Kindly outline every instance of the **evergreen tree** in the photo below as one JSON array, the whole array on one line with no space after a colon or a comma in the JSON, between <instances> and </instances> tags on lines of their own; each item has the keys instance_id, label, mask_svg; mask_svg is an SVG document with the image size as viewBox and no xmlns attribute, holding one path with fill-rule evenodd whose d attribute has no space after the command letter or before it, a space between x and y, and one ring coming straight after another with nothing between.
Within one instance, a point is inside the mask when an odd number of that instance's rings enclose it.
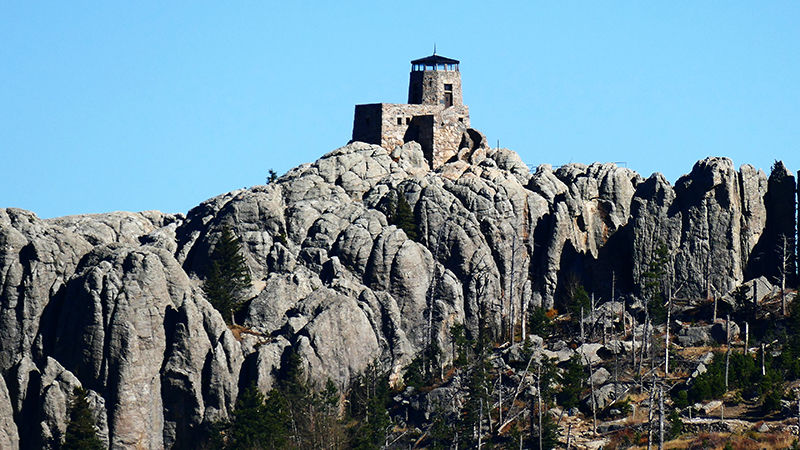
<instances>
[{"instance_id":1,"label":"evergreen tree","mask_svg":"<svg viewBox=\"0 0 800 450\"><path fill-rule=\"evenodd\" d=\"M234 323L233 315L242 306L244 290L250 286L251 282L249 270L241 253L241 246L229 228L224 226L220 237L210 257L210 267L203 288L209 300L216 309L222 313L229 325Z\"/></svg>"},{"instance_id":2,"label":"evergreen tree","mask_svg":"<svg viewBox=\"0 0 800 450\"><path fill-rule=\"evenodd\" d=\"M441 352L436 342L431 342L422 353L416 356L406 368L404 376L404 381L406 385L417 389L433 385L439 372L438 370L441 357Z\"/></svg>"},{"instance_id":3,"label":"evergreen tree","mask_svg":"<svg viewBox=\"0 0 800 450\"><path fill-rule=\"evenodd\" d=\"M271 392L267 400L254 383L242 392L237 400L230 432L230 450L278 449L285 448L288 434L287 427L286 406L285 401L280 393L275 391Z\"/></svg>"},{"instance_id":4,"label":"evergreen tree","mask_svg":"<svg viewBox=\"0 0 800 450\"><path fill-rule=\"evenodd\" d=\"M654 323L658 324L662 324L666 321L667 315L667 311L664 302L664 292L663 279L667 272L666 270L669 262L669 251L666 245L661 241L654 252L653 257L648 264L648 270L641 274L644 281L644 293L647 299L647 305Z\"/></svg>"},{"instance_id":5,"label":"evergreen tree","mask_svg":"<svg viewBox=\"0 0 800 450\"><path fill-rule=\"evenodd\" d=\"M272 169L269 169L268 173L267 184L270 184L276 181L278 176L277 177L277 173Z\"/></svg>"},{"instance_id":6,"label":"evergreen tree","mask_svg":"<svg viewBox=\"0 0 800 450\"><path fill-rule=\"evenodd\" d=\"M471 358L470 357L471 341L466 336L466 327L462 324L453 324L450 329L451 337L453 348L453 367L462 367L466 365Z\"/></svg>"},{"instance_id":7,"label":"evergreen tree","mask_svg":"<svg viewBox=\"0 0 800 450\"><path fill-rule=\"evenodd\" d=\"M73 393L73 397L70 415L70 419L67 425L64 442L61 448L63 450L101 450L105 448L97 436L92 413L87 400L87 390L76 387Z\"/></svg>"},{"instance_id":8,"label":"evergreen tree","mask_svg":"<svg viewBox=\"0 0 800 450\"><path fill-rule=\"evenodd\" d=\"M477 433L485 434L489 432L488 426L482 425L481 421L488 423L487 416L492 403L487 390L489 366L484 352L476 352L476 358L466 374L467 398L460 413L458 427L459 441L466 448L472 448L477 442Z\"/></svg>"},{"instance_id":9,"label":"evergreen tree","mask_svg":"<svg viewBox=\"0 0 800 450\"><path fill-rule=\"evenodd\" d=\"M377 374L373 368L368 368L366 374L358 378L352 388L351 403L358 403L354 407L356 414L353 418L358 420L358 425L353 428L351 448L355 450L377 450L383 448L391 423L388 411L388 406L390 402L390 391L386 374Z\"/></svg>"},{"instance_id":10,"label":"evergreen tree","mask_svg":"<svg viewBox=\"0 0 800 450\"><path fill-rule=\"evenodd\" d=\"M397 195L397 203L393 213L391 223L404 230L408 238L416 241L418 237L417 231L417 227L412 210L404 195Z\"/></svg>"},{"instance_id":11,"label":"evergreen tree","mask_svg":"<svg viewBox=\"0 0 800 450\"><path fill-rule=\"evenodd\" d=\"M543 412L542 417L542 432L540 433L538 429L538 424L533 427L531 434L531 448L535 449L550 450L556 448L559 444L558 438L559 434L558 425L553 420L551 415L547 412ZM540 439L541 441L541 448L540 445Z\"/></svg>"},{"instance_id":12,"label":"evergreen tree","mask_svg":"<svg viewBox=\"0 0 800 450\"><path fill-rule=\"evenodd\" d=\"M565 409L569 409L578 405L580 395L584 388L584 382L586 375L584 368L580 362L580 356L574 355L568 362L562 377L562 385L561 390L557 395L558 403L562 405Z\"/></svg>"},{"instance_id":13,"label":"evergreen tree","mask_svg":"<svg viewBox=\"0 0 800 450\"><path fill-rule=\"evenodd\" d=\"M552 321L544 308L533 308L533 310L530 314L528 323L530 333L543 337L549 336L552 331L553 327Z\"/></svg>"}]
</instances>

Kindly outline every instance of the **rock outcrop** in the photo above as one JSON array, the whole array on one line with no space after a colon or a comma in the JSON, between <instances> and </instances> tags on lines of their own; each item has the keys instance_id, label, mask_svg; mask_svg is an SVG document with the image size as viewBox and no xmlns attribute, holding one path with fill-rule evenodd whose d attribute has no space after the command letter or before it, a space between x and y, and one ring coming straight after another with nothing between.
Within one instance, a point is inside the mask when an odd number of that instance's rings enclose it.
<instances>
[{"instance_id":1,"label":"rock outcrop","mask_svg":"<svg viewBox=\"0 0 800 450\"><path fill-rule=\"evenodd\" d=\"M668 272L676 298L694 299L723 295L750 278L776 276L761 264L779 236L794 229L794 215L782 203L795 189L793 176L780 164L770 178L746 164L737 172L728 158L705 158L672 187L659 173L647 178L613 164L571 164L554 169L544 164L531 173L515 152L487 147L485 136L472 129L462 139L464 149L432 173L419 145L412 141L389 152L378 146L355 142L289 171L271 184L235 191L207 200L184 215L154 212L97 214L41 220L31 212L8 208L0 213L0 448L55 448L64 433L73 388L88 389L98 429L110 448L193 449L203 426L229 416L240 388L253 382L268 391L288 351L300 354L308 377L321 387L329 379L342 388L374 361L399 382L404 367L431 343L450 349L450 326L463 323L470 338L482 330L498 337L523 333L532 308L562 308L564 294L578 282L602 303L622 294L643 295L643 275L661 243L669 250ZM246 306L235 318L248 332L234 335L200 290L210 256L224 227L229 227L240 240L253 281ZM395 223L395 205L402 196L412 208L417 238ZM688 330L678 338L708 341L713 330ZM552 348L545 353L569 359L574 350ZM579 352L593 362L598 349L590 345Z\"/></svg>"}]
</instances>

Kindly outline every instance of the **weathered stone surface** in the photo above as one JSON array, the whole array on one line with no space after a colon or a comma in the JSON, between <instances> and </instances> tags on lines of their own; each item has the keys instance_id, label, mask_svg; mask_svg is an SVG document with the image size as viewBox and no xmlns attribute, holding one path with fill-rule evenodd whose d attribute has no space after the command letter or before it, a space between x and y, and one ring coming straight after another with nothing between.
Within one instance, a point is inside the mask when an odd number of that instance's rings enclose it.
<instances>
[{"instance_id":1,"label":"weathered stone surface","mask_svg":"<svg viewBox=\"0 0 800 450\"><path fill-rule=\"evenodd\" d=\"M528 188L542 196L550 206L547 220L541 221L542 231L535 230L534 239L540 234L547 241L540 260L534 263L541 265L539 271L543 276L541 281L544 306L548 308L553 306L560 275L565 276L561 266L579 264L576 270L593 272L592 278L610 280L612 271L622 272L625 267L619 265L626 259L617 252L617 258L609 259L603 264L592 263L601 257L601 251L617 231L626 226L631 215L631 206L637 186L641 181L641 177L628 169L618 167L613 164L595 164L588 166L581 164L571 164L564 166L553 172L548 165L539 166L528 184ZM623 247L621 251L630 252L629 248ZM565 252L570 260L564 261Z\"/></svg>"},{"instance_id":2,"label":"weathered stone surface","mask_svg":"<svg viewBox=\"0 0 800 450\"><path fill-rule=\"evenodd\" d=\"M580 363L586 365L590 364L594 365L602 361L601 351L605 349L603 345L598 343L588 343L584 344L577 348L575 352L580 356Z\"/></svg>"},{"instance_id":3,"label":"weathered stone surface","mask_svg":"<svg viewBox=\"0 0 800 450\"><path fill-rule=\"evenodd\" d=\"M190 447L198 436L191 434L206 420L211 421L226 417L236 398L238 387L238 375L243 359L241 351L218 313L210 306L170 254L163 250L146 246L136 249L128 247L99 246L86 257L68 285L64 308L53 336L43 335L42 340L53 340L53 355L66 367L84 377L83 384L103 395L108 407L109 441L112 448L126 448L137 445L143 448L162 448L179 442L178 448Z\"/></svg>"},{"instance_id":4,"label":"weathered stone surface","mask_svg":"<svg viewBox=\"0 0 800 450\"><path fill-rule=\"evenodd\" d=\"M0 335L0 372L5 373L13 366L31 353L35 338L40 328L49 318L42 315L52 298L62 297L65 285L80 260L92 247L85 239L61 227L48 225L30 212L12 208L0 209L0 294L0 327L3 331Z\"/></svg>"},{"instance_id":5,"label":"weathered stone surface","mask_svg":"<svg viewBox=\"0 0 800 450\"><path fill-rule=\"evenodd\" d=\"M68 413L68 408L75 388L81 385L76 376L64 369L54 358L47 358L46 364L42 372L39 394L41 404L39 412L39 428L41 435L31 443L40 445L44 448L58 448L59 440L64 435L69 418Z\"/></svg>"},{"instance_id":6,"label":"weathered stone surface","mask_svg":"<svg viewBox=\"0 0 800 450\"><path fill-rule=\"evenodd\" d=\"M583 401L586 409L591 411L593 407L598 411L602 410L614 402L615 388L613 384L608 384L595 388Z\"/></svg>"},{"instance_id":7,"label":"weathered stone surface","mask_svg":"<svg viewBox=\"0 0 800 450\"><path fill-rule=\"evenodd\" d=\"M731 160L726 158L707 158L696 163L691 173L680 178L673 190L660 174L656 174L639 187L632 212L634 217L634 265L633 269L634 279L641 279L659 244L665 244L670 254L671 262L667 269L682 288L678 295L684 298L700 298L708 295L719 296L730 291L744 280L746 268L757 244L762 239L766 221L764 197L766 180L763 172L757 171L750 166L743 166L738 173L734 170Z\"/></svg>"},{"instance_id":8,"label":"weathered stone surface","mask_svg":"<svg viewBox=\"0 0 800 450\"><path fill-rule=\"evenodd\" d=\"M266 392L288 351L300 353L308 375L319 385L330 379L345 390L358 373L375 360L398 383L405 365L431 342L450 349L450 326L464 323L468 337L477 338L479 327L497 339L519 333L531 308L563 308L563 293L570 283L581 283L600 305L585 321L597 336L604 328L628 326L636 320L637 347L642 343L642 277L661 242L670 251L666 271L678 298L695 300L730 293L722 300L735 307L777 281L759 265L781 228L772 222L793 185L792 175L778 164L770 178L748 165L735 172L729 159L703 159L673 187L658 173L645 180L628 169L609 164L571 164L555 169L542 164L533 175L515 152L491 148L479 131L468 130L454 159L431 172L418 144L410 142L388 151L378 146L354 143L294 169L268 185L235 191L207 200L184 215L153 212L88 215L41 220L27 210L0 209L0 375L0 414L10 408L16 423L0 422L0 446L19 438L21 448L45 446L61 432L70 387L78 384L89 389L96 418L112 448L193 448L199 431L207 422L227 418L240 387L253 381ZM225 226L240 239L253 282L245 307L235 319L249 328L237 341L200 290L214 248ZM606 347L592 343L578 349L594 365L616 353L631 352L633 344L613 336ZM720 325L679 329L676 340L683 345L705 345L719 339ZM417 239L396 225L392 202L402 195L412 207ZM563 341L541 352L564 363L576 352ZM731 293L754 273L766 277ZM458 398L456 391L437 391L444 398ZM507 354L519 354L519 343L512 342ZM501 357L492 363L511 371Z\"/></svg>"},{"instance_id":9,"label":"weathered stone surface","mask_svg":"<svg viewBox=\"0 0 800 450\"><path fill-rule=\"evenodd\" d=\"M17 426L13 419L14 410L11 403L11 400L4 378L0 376L0 448L12 450L19 450L19 435Z\"/></svg>"},{"instance_id":10,"label":"weathered stone surface","mask_svg":"<svg viewBox=\"0 0 800 450\"><path fill-rule=\"evenodd\" d=\"M593 374L588 378L587 383L591 382L595 386L601 386L607 381L611 378L611 374L606 368L600 367L599 369L595 370Z\"/></svg>"},{"instance_id":11,"label":"weathered stone surface","mask_svg":"<svg viewBox=\"0 0 800 450\"><path fill-rule=\"evenodd\" d=\"M712 340L710 333L710 326L698 326L694 327L686 327L680 330L677 339L680 344L685 347L696 346L704 346L709 345Z\"/></svg>"},{"instance_id":12,"label":"weathered stone surface","mask_svg":"<svg viewBox=\"0 0 800 450\"><path fill-rule=\"evenodd\" d=\"M156 211L146 211L141 213L119 212L67 216L45 220L45 222L54 225L59 226L81 236L93 245L116 243L122 243L132 245L138 245L141 238L163 227L173 224L180 225L184 217L180 214L166 214Z\"/></svg>"}]
</instances>

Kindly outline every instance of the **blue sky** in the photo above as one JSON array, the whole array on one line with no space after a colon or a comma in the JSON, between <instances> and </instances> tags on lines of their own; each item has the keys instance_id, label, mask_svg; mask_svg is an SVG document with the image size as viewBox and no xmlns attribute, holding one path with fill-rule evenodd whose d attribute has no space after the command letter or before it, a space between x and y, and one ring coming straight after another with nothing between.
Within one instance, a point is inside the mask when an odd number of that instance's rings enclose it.
<instances>
[{"instance_id":1,"label":"blue sky","mask_svg":"<svg viewBox=\"0 0 800 450\"><path fill-rule=\"evenodd\" d=\"M185 212L207 198L239 188L263 184L270 167L281 173L346 144L350 137L355 103L406 102L410 60L429 55L435 42L439 54L460 60L465 103L470 106L471 124L491 141L518 152L526 163L623 162L646 177L658 170L673 182L705 156L728 156L737 167L747 162L768 172L773 160L783 159L791 170L800 170L800 2L471 2L372 2L171 2L15 2L0 0L0 207L22 207L45 217L119 210Z\"/></svg>"}]
</instances>

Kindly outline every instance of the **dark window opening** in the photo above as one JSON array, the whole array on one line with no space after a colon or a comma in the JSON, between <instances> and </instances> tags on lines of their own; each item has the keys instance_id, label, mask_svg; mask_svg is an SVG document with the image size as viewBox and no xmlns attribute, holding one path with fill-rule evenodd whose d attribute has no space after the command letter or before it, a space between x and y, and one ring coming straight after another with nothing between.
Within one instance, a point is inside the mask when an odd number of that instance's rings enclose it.
<instances>
[{"instance_id":1,"label":"dark window opening","mask_svg":"<svg viewBox=\"0 0 800 450\"><path fill-rule=\"evenodd\" d=\"M411 118L406 118L406 125L410 124L411 120Z\"/></svg>"},{"instance_id":2,"label":"dark window opening","mask_svg":"<svg viewBox=\"0 0 800 450\"><path fill-rule=\"evenodd\" d=\"M460 117L458 120L459 122L463 123L463 118Z\"/></svg>"},{"instance_id":3,"label":"dark window opening","mask_svg":"<svg viewBox=\"0 0 800 450\"><path fill-rule=\"evenodd\" d=\"M444 104L446 108L453 106L453 94L452 90L453 86L452 84L445 84L444 87Z\"/></svg>"},{"instance_id":4,"label":"dark window opening","mask_svg":"<svg viewBox=\"0 0 800 450\"><path fill-rule=\"evenodd\" d=\"M403 123L403 119L400 117L398 117L397 120L397 125L402 125Z\"/></svg>"},{"instance_id":5,"label":"dark window opening","mask_svg":"<svg viewBox=\"0 0 800 450\"><path fill-rule=\"evenodd\" d=\"M445 92L444 97L444 104L446 108L452 107L453 105L453 97L452 92Z\"/></svg>"}]
</instances>

